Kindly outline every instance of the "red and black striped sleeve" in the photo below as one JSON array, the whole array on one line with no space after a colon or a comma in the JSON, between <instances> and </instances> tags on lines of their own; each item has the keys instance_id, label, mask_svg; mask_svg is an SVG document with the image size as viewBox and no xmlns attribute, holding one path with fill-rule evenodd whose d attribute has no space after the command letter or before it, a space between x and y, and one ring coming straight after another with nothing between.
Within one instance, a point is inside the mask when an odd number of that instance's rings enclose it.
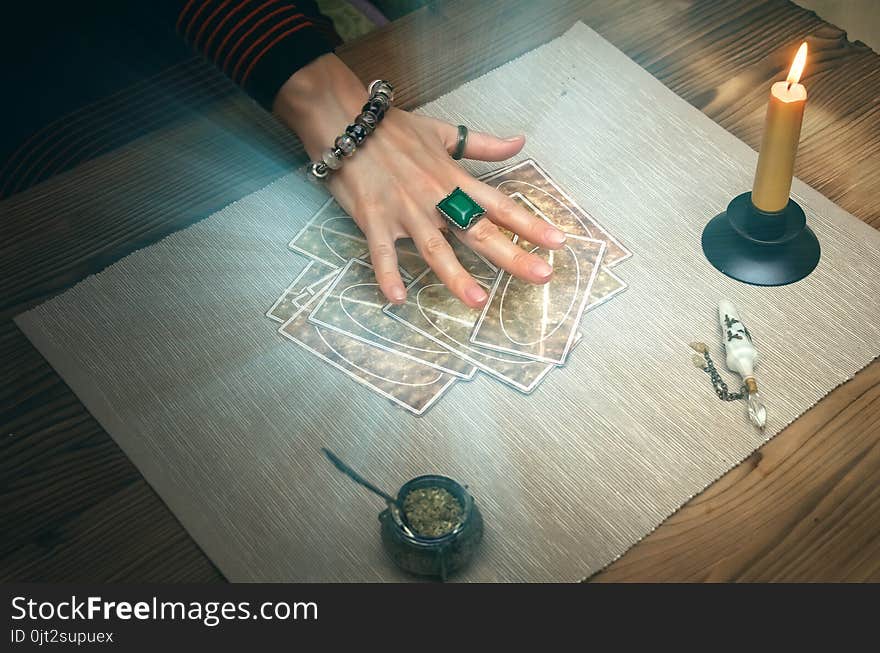
<instances>
[{"instance_id":1,"label":"red and black striped sleeve","mask_svg":"<svg viewBox=\"0 0 880 653\"><path fill-rule=\"evenodd\" d=\"M180 36L213 63L264 107L270 109L277 91L294 72L321 55L331 52L341 41L330 20L320 13L314 0L180 0L176 20L176 29Z\"/></svg>"}]
</instances>

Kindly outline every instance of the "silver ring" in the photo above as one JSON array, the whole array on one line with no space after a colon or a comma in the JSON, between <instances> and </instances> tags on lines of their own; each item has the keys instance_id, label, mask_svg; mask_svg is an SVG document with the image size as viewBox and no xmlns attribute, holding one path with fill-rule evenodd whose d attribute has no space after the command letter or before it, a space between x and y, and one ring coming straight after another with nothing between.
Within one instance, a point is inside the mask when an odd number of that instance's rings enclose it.
<instances>
[{"instance_id":1,"label":"silver ring","mask_svg":"<svg viewBox=\"0 0 880 653\"><path fill-rule=\"evenodd\" d=\"M463 157L467 142L468 136L468 128L464 125L458 125L457 130L457 143L451 156L455 160L459 160Z\"/></svg>"}]
</instances>

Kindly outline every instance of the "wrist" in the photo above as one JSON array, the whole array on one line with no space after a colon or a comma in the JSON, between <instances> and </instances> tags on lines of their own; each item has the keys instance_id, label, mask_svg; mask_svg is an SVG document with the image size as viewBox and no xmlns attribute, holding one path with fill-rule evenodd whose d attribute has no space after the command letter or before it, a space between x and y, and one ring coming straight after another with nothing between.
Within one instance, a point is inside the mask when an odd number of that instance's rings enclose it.
<instances>
[{"instance_id":1,"label":"wrist","mask_svg":"<svg viewBox=\"0 0 880 653\"><path fill-rule=\"evenodd\" d=\"M369 96L364 86L354 73L333 53L321 56L294 73L280 89L273 103L273 112L298 135L310 156L315 159L355 117Z\"/></svg>"}]
</instances>

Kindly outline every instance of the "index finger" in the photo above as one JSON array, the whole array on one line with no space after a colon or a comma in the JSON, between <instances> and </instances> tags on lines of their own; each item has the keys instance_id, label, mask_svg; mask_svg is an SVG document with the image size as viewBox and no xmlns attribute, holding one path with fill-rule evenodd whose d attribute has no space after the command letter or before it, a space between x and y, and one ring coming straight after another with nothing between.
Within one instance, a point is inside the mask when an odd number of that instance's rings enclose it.
<instances>
[{"instance_id":1,"label":"index finger","mask_svg":"<svg viewBox=\"0 0 880 653\"><path fill-rule=\"evenodd\" d=\"M418 228L411 230L410 234L422 257L452 293L468 306L475 309L482 307L488 299L488 295L481 285L470 275L457 259L452 248L441 231L428 220L420 221Z\"/></svg>"}]
</instances>

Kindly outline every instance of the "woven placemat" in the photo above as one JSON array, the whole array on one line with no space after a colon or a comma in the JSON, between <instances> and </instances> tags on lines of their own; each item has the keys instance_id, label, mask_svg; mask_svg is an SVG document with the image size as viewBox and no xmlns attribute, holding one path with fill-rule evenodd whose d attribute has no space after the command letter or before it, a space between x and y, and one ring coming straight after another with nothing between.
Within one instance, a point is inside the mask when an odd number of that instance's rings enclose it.
<instances>
[{"instance_id":1,"label":"woven placemat","mask_svg":"<svg viewBox=\"0 0 880 653\"><path fill-rule=\"evenodd\" d=\"M823 246L822 261L811 277L789 287L759 288L739 284L718 273L702 258L699 235L706 221L751 184L757 154L682 100L586 26L577 23L567 34L422 108L425 113L498 133L527 132L526 151L635 254L616 270L630 289L583 320L584 339L567 364L527 398L485 377L456 385L426 416L416 419L280 337L262 313L305 263L285 246L326 197L292 175L129 257L16 320L22 329L127 453L209 556L231 580L402 580L380 547L375 499L333 470L319 452L324 445L390 491L419 473L443 473L471 486L488 527L482 553L459 579L486 581L582 580L615 559L683 504L880 353L880 234L796 179L793 190ZM741 403L722 404L691 361L690 340L706 340L721 357L715 304L723 297L737 304L761 352L760 377L771 412L764 435L749 426Z\"/></svg>"}]
</instances>

